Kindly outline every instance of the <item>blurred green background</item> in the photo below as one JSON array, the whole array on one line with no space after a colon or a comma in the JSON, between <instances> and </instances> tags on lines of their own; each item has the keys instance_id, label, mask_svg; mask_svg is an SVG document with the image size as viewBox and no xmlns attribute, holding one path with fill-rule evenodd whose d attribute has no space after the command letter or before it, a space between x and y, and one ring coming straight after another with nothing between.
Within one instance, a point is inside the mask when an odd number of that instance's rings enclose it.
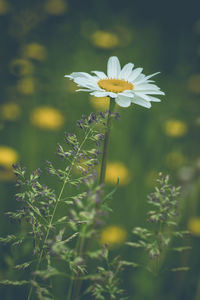
<instances>
[{"instance_id":1,"label":"blurred green background","mask_svg":"<svg viewBox=\"0 0 200 300\"><path fill-rule=\"evenodd\" d=\"M1 59L0 76L1 81L0 102L0 188L1 192L0 211L0 220L1 236L13 232L13 227L4 215L5 211L17 209L18 204L14 198L16 192L15 181L11 168L11 164L19 161L31 171L39 167L44 169L46 160L55 160L56 144L63 141L64 131L77 132L76 121L83 114L106 109L108 100L102 99L101 103L86 93L75 93L76 86L64 76L74 71L106 70L107 59L113 55L118 56L122 65L131 61L138 67L143 67L146 75L161 71L155 78L157 84L166 94L160 103L154 103L150 110L133 104L129 109L117 108L122 120L114 123L110 148L107 181L111 188L119 175L121 184L112 204L114 210L102 235L102 239L113 244L113 251L134 261L142 259L142 255L129 249L123 245L125 240L131 239L131 229L135 226L144 226L147 210L146 197L153 189L158 171L170 174L174 183L182 186L182 214L180 222L181 228L189 228L191 235L187 243L193 247L191 251L168 257L169 267L190 266L190 271L183 273L173 273L167 272L157 278L142 270L128 271L123 274L122 285L127 291L129 299L141 300L146 299L200 299L200 262L199 258L200 244L200 207L199 203L200 177L199 133L200 123L199 105L200 97L200 9L199 1L125 1L37 0L0 0L0 26L1 40L0 55ZM1 252L0 278L6 278L12 271L12 250L3 248ZM23 289L3 288L0 292L0 300L25 299ZM50 183L47 175L44 182Z\"/></svg>"}]
</instances>

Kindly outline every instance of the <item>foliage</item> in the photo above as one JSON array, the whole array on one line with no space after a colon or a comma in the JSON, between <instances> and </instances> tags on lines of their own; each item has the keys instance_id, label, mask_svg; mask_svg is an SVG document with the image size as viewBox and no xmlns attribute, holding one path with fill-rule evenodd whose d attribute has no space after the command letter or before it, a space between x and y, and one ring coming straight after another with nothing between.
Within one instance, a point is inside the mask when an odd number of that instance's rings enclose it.
<instances>
[{"instance_id":1,"label":"foliage","mask_svg":"<svg viewBox=\"0 0 200 300\"><path fill-rule=\"evenodd\" d=\"M77 124L82 132L82 137L81 141L75 134L65 133L65 146L58 145L57 155L64 160L64 169L57 169L51 162L47 161L47 169L49 174L57 177L62 184L60 191L53 190L40 182L42 172L39 168L28 177L25 168L14 164L14 171L17 178L17 184L22 190L16 194L16 199L20 202L21 208L15 212L6 213L12 221L21 223L23 230L16 233L0 239L1 243L22 248L28 243L32 244L31 253L28 260L14 266L15 271L21 271L30 268L29 279L14 281L6 279L0 282L3 285L22 285L27 284L31 285L27 299L32 299L34 289L37 299L54 299L52 288L52 278L56 276L63 276L68 281L68 299L78 299L81 286L81 280L92 280L91 289L87 289L93 294L95 299L102 299L104 292L108 293L112 299L117 299L117 295L122 293L118 286L117 272L111 271L119 269L116 261L109 263L108 254L108 249L103 249L97 242L91 252L87 250L89 242L98 238L99 232L109 211L108 201L116 190L115 188L107 194L103 193L103 185L97 185L95 167L99 163L98 157L101 153L99 149L104 136L101 132L105 130L105 121L109 113L91 113L88 117L83 115ZM93 275L87 275L87 265L89 260L95 260L100 258L100 265L96 266L98 274L97 278ZM102 256L107 261L106 278L110 277L109 282L99 290L97 280L103 283L105 279L104 266L101 267ZM63 267L59 269L57 262L62 262ZM58 209L62 209L62 215L57 213ZM118 114L112 114L112 117L118 118Z\"/></svg>"},{"instance_id":2,"label":"foliage","mask_svg":"<svg viewBox=\"0 0 200 300\"><path fill-rule=\"evenodd\" d=\"M178 222L179 199L180 193L180 187L176 187L170 184L168 175L164 176L160 172L158 180L157 178L158 185L155 189L155 191L148 196L148 203L153 206L153 210L148 211L148 217L147 221L153 225L150 229L143 228L139 227L135 227L132 232L139 238L136 242L127 242L127 246L128 245L135 248L144 248L151 260L150 264L145 268L156 275L160 271L161 265L167 249L168 249L180 252L191 248L187 246L170 248L170 243L174 242L174 238L182 238L190 233L186 230L177 230ZM173 268L172 271L187 270L189 269L186 267L179 268Z\"/></svg>"}]
</instances>

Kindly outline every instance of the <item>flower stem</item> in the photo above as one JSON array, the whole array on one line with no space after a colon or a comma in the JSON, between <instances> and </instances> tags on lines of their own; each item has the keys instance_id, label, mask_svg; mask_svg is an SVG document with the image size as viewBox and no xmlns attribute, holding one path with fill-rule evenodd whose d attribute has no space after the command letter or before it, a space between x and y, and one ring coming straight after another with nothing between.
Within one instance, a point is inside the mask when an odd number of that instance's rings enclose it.
<instances>
[{"instance_id":1,"label":"flower stem","mask_svg":"<svg viewBox=\"0 0 200 300\"><path fill-rule=\"evenodd\" d=\"M107 121L107 125L104 142L103 153L101 166L100 177L99 184L100 184L104 183L105 179L106 169L106 165L108 152L108 148L110 136L111 126L112 114L114 110L115 104L115 100L112 98L110 98L109 114L108 115Z\"/></svg>"},{"instance_id":2,"label":"flower stem","mask_svg":"<svg viewBox=\"0 0 200 300\"><path fill-rule=\"evenodd\" d=\"M53 223L56 212L62 196L66 185L68 181L68 178L72 170L75 163L76 159L78 156L91 131L92 130L88 130L87 132L86 130L85 136L72 162L69 170L65 179L58 197L55 204L50 221L48 227L43 244L39 257L38 261L36 265L36 271L39 267L43 256L45 244L49 236L50 232L50 231L52 228ZM33 288L31 285L31 288L30 288L27 300L30 300L32 295ZM36 274L33 278L33 282L35 280Z\"/></svg>"}]
</instances>

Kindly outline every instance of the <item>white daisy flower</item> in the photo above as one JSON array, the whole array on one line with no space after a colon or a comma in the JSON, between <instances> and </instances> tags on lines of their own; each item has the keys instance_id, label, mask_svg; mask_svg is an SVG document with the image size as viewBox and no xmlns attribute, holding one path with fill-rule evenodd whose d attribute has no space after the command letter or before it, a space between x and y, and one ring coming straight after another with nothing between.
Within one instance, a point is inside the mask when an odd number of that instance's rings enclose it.
<instances>
[{"instance_id":1,"label":"white daisy flower","mask_svg":"<svg viewBox=\"0 0 200 300\"><path fill-rule=\"evenodd\" d=\"M133 103L149 108L151 107L151 102L160 102L159 98L155 97L155 95L164 95L164 94L157 85L151 83L155 81L149 79L154 76L161 72L159 72L146 76L142 73L143 68L134 68L134 64L130 63L126 64L121 70L119 59L115 56L109 58L107 65L107 76L104 72L98 71L92 71L95 75L93 76L87 73L83 72L74 72L70 75L65 75L65 77L68 77L76 83L81 89L76 91L86 91L93 95L97 97L106 97L114 98L117 104L122 107L129 107Z\"/></svg>"}]
</instances>

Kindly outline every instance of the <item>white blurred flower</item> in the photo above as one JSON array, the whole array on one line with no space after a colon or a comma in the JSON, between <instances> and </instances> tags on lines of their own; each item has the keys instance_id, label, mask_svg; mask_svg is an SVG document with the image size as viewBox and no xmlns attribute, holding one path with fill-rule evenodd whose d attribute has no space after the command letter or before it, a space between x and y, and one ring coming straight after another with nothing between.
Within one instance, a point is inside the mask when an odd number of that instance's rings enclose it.
<instances>
[{"instance_id":1,"label":"white blurred flower","mask_svg":"<svg viewBox=\"0 0 200 300\"><path fill-rule=\"evenodd\" d=\"M121 70L119 59L115 56L109 58L107 66L107 76L104 72L98 71L92 71L95 75L93 76L87 73L83 72L74 72L69 75L65 75L65 77L68 77L76 83L81 89L76 91L86 91L95 96L96 97L109 97L114 98L117 104L122 107L129 107L133 103L149 108L151 107L151 102L160 102L159 98L152 96L153 95L164 95L164 92L161 91L159 87L151 83L155 81L148 80L155 75L159 73L159 72L146 76L142 72L143 68L134 68L134 64L130 63L126 64Z\"/></svg>"}]
</instances>

